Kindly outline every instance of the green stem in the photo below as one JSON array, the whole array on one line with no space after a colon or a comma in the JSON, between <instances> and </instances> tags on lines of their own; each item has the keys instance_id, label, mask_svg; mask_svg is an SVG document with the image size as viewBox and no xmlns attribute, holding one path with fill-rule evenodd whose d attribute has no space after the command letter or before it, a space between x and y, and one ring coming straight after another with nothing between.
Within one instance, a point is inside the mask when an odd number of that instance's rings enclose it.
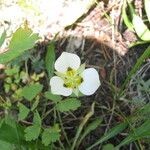
<instances>
[{"instance_id":1,"label":"green stem","mask_svg":"<svg viewBox=\"0 0 150 150\"><path fill-rule=\"evenodd\" d=\"M59 111L57 111L59 121L63 132L63 134L70 148L71 143L70 145L70 143L66 133L64 129L63 124Z\"/></svg>"},{"instance_id":2,"label":"green stem","mask_svg":"<svg viewBox=\"0 0 150 150\"><path fill-rule=\"evenodd\" d=\"M89 113L84 117L79 127L75 136L73 144L71 148L71 150L74 150L78 139L83 129L83 128L89 119L94 113L94 110L95 102L94 102L91 107L91 109Z\"/></svg>"}]
</instances>

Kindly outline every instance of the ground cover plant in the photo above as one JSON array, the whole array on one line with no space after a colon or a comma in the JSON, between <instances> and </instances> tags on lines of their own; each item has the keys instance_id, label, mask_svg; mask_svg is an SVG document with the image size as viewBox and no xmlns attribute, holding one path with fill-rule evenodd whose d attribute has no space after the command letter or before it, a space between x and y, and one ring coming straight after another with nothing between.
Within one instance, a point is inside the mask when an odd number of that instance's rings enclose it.
<instances>
[{"instance_id":1,"label":"ground cover plant","mask_svg":"<svg viewBox=\"0 0 150 150\"><path fill-rule=\"evenodd\" d=\"M54 36L48 39L48 37L43 30L48 34L49 30L44 30L45 23L40 24L46 18L40 18L43 14L43 9L39 9L40 2L32 0L30 2L19 0L15 5L32 15L28 18L11 33L9 28L3 28L0 37L0 149L5 150L96 150L100 149L105 150L125 150L127 149L148 150L150 147L150 67L149 24L150 12L148 8L149 0L140 1L143 7L137 7L137 2L128 0L120 1L116 4L111 5L110 1L87 1L86 3L81 1L70 1L70 10L80 6L85 7L71 17L66 15L66 20L61 21L65 35L62 36L62 31L56 29ZM103 26L108 30L103 29L98 36L96 31L92 30L96 36L85 36L82 38L75 35L68 35L68 31L72 30L74 34L82 27L82 21L86 15L89 16L93 13L99 14L98 9L102 9L102 16L98 19ZM118 18L114 15L116 10L120 10L120 15L122 18L122 24L124 32L124 37L129 34L137 38L135 40L122 41L121 37L121 31L117 30L115 24ZM39 33L33 26L32 18L29 18L33 15L38 20ZM106 11L104 5L108 5ZM91 30L88 27L88 34ZM98 18L91 16L95 20ZM0 5L3 6L3 1ZM125 45L123 48L122 43Z\"/></svg>"}]
</instances>

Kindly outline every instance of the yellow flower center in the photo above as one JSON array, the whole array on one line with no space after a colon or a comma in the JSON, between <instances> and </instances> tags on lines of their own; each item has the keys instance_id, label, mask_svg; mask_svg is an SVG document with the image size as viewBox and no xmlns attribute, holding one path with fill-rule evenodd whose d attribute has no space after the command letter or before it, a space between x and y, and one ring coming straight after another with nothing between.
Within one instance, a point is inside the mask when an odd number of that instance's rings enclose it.
<instances>
[{"instance_id":1,"label":"yellow flower center","mask_svg":"<svg viewBox=\"0 0 150 150\"><path fill-rule=\"evenodd\" d=\"M69 67L65 74L64 82L64 86L68 88L72 88L75 89L83 82L83 78L78 74L76 70L73 70L73 69Z\"/></svg>"}]
</instances>

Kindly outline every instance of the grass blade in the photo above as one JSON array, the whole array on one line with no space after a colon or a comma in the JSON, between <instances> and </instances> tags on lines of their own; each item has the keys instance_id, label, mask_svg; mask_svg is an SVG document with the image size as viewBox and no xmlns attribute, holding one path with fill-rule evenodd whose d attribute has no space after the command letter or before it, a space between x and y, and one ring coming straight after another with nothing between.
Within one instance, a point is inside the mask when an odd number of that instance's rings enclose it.
<instances>
[{"instance_id":1,"label":"grass blade","mask_svg":"<svg viewBox=\"0 0 150 150\"><path fill-rule=\"evenodd\" d=\"M126 122L122 122L124 123L121 123L113 128L112 129L111 128L109 132L104 135L98 140L88 148L85 150L90 150L94 148L96 146L100 144L105 141L106 141L111 138L113 137L122 131L127 127L128 123Z\"/></svg>"},{"instance_id":2,"label":"grass blade","mask_svg":"<svg viewBox=\"0 0 150 150\"><path fill-rule=\"evenodd\" d=\"M91 107L91 109L88 113L83 119L79 127L75 136L73 144L71 148L71 150L74 150L75 147L78 139L83 129L83 128L87 122L94 113L94 109L95 103L93 103Z\"/></svg>"},{"instance_id":3,"label":"grass blade","mask_svg":"<svg viewBox=\"0 0 150 150\"><path fill-rule=\"evenodd\" d=\"M126 86L132 77L137 71L143 63L144 60L150 57L150 46L149 46L140 57L137 61L135 65L133 67L129 73L128 77L126 79L122 85L120 90L119 95L120 97L122 95Z\"/></svg>"}]
</instances>

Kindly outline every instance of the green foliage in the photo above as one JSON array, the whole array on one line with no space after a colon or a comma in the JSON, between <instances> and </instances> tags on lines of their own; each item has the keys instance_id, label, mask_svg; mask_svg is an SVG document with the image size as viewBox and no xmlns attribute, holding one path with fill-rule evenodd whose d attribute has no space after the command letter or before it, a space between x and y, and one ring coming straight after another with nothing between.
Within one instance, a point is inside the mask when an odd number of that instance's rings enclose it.
<instances>
[{"instance_id":1,"label":"green foliage","mask_svg":"<svg viewBox=\"0 0 150 150\"><path fill-rule=\"evenodd\" d=\"M145 138L150 136L150 119L148 119L148 120L144 122L141 126L135 129L130 133L129 134L120 144L115 147L115 149L118 149L123 146L132 142L136 140L138 140L142 138Z\"/></svg>"},{"instance_id":2,"label":"green foliage","mask_svg":"<svg viewBox=\"0 0 150 150\"><path fill-rule=\"evenodd\" d=\"M31 29L30 29L26 26L25 28L21 28L17 29L15 33L14 33L8 48L9 50L7 52L0 54L0 64L4 64L9 62L13 59L19 56L25 52L25 51L30 49L33 48L37 40L39 39L38 34L34 34Z\"/></svg>"},{"instance_id":3,"label":"green foliage","mask_svg":"<svg viewBox=\"0 0 150 150\"><path fill-rule=\"evenodd\" d=\"M102 150L114 150L114 146L111 144L107 144L103 146Z\"/></svg>"},{"instance_id":4,"label":"green foliage","mask_svg":"<svg viewBox=\"0 0 150 150\"><path fill-rule=\"evenodd\" d=\"M25 86L22 90L22 96L29 101L31 101L42 91L43 87L43 85L35 83L36 84L32 84L28 86Z\"/></svg>"},{"instance_id":5,"label":"green foliage","mask_svg":"<svg viewBox=\"0 0 150 150\"><path fill-rule=\"evenodd\" d=\"M55 55L55 49L54 44L52 41L48 47L45 59L45 64L46 70L48 74L48 77L51 78L52 77L54 73L54 69Z\"/></svg>"},{"instance_id":6,"label":"green foliage","mask_svg":"<svg viewBox=\"0 0 150 150\"><path fill-rule=\"evenodd\" d=\"M80 100L79 100L75 98L68 98L64 100L59 102L56 106L57 110L61 111L59 112L64 112L68 111L75 110L81 106L81 104Z\"/></svg>"},{"instance_id":7,"label":"green foliage","mask_svg":"<svg viewBox=\"0 0 150 150\"><path fill-rule=\"evenodd\" d=\"M58 124L53 125L55 126L45 129L44 130L42 134L42 142L45 146L49 146L48 145L55 142L59 140L60 136L60 130Z\"/></svg>"},{"instance_id":8,"label":"green foliage","mask_svg":"<svg viewBox=\"0 0 150 150\"><path fill-rule=\"evenodd\" d=\"M22 120L26 118L30 111L24 104L20 103L18 103L19 110L18 119L18 120Z\"/></svg>"},{"instance_id":9,"label":"green foliage","mask_svg":"<svg viewBox=\"0 0 150 150\"><path fill-rule=\"evenodd\" d=\"M7 142L3 141L0 140L0 148L3 150L15 150L15 149L14 145L11 144Z\"/></svg>"},{"instance_id":10,"label":"green foliage","mask_svg":"<svg viewBox=\"0 0 150 150\"><path fill-rule=\"evenodd\" d=\"M117 125L111 129L104 135L93 144L88 148L87 149L87 150L91 150L92 149L96 146L106 141L115 136L121 132L126 128L128 124L126 122L122 122L124 123L121 123Z\"/></svg>"},{"instance_id":11,"label":"green foliage","mask_svg":"<svg viewBox=\"0 0 150 150\"><path fill-rule=\"evenodd\" d=\"M16 124L14 125L16 126L11 126L5 123L3 123L0 129L0 140L8 143L16 145L16 146L20 146L24 144L24 135L22 127Z\"/></svg>"},{"instance_id":12,"label":"green foliage","mask_svg":"<svg viewBox=\"0 0 150 150\"><path fill-rule=\"evenodd\" d=\"M25 135L26 141L29 141L37 139L39 137L41 129L41 119L39 113L36 111L34 114L33 123L34 124L30 126L25 129Z\"/></svg>"},{"instance_id":13,"label":"green foliage","mask_svg":"<svg viewBox=\"0 0 150 150\"><path fill-rule=\"evenodd\" d=\"M150 0L145 0L144 4L146 13L149 21L150 23L150 9L149 8L150 4Z\"/></svg>"},{"instance_id":14,"label":"green foliage","mask_svg":"<svg viewBox=\"0 0 150 150\"><path fill-rule=\"evenodd\" d=\"M44 71L44 60L42 59L41 58L39 55L31 59L32 63L32 69L37 73L42 71L43 69Z\"/></svg>"},{"instance_id":15,"label":"green foliage","mask_svg":"<svg viewBox=\"0 0 150 150\"><path fill-rule=\"evenodd\" d=\"M60 102L58 101L62 100L62 97L59 95L55 95L48 91L44 93L44 96L49 100L53 101L55 103Z\"/></svg>"},{"instance_id":16,"label":"green foliage","mask_svg":"<svg viewBox=\"0 0 150 150\"><path fill-rule=\"evenodd\" d=\"M78 147L80 143L80 142L79 140L79 144L76 144L84 127L93 114L94 114L95 102L93 102L90 110L85 116L80 124L78 129L77 130L73 143L71 147L71 150L74 150L76 146L77 149Z\"/></svg>"},{"instance_id":17,"label":"green foliage","mask_svg":"<svg viewBox=\"0 0 150 150\"><path fill-rule=\"evenodd\" d=\"M96 119L87 125L87 126L84 130L84 131L79 140L77 144L77 146L79 146L84 138L90 133L94 130L101 124L102 121L103 120L98 118Z\"/></svg>"},{"instance_id":18,"label":"green foliage","mask_svg":"<svg viewBox=\"0 0 150 150\"><path fill-rule=\"evenodd\" d=\"M0 48L2 46L6 38L6 31L4 30L0 38Z\"/></svg>"},{"instance_id":19,"label":"green foliage","mask_svg":"<svg viewBox=\"0 0 150 150\"><path fill-rule=\"evenodd\" d=\"M142 19L142 18L137 15L132 5L129 1L125 0L124 1L124 2L122 10L122 16L126 25L130 30L134 32L135 30L135 32L142 41L146 41L143 43L147 42L148 44L150 41L150 31ZM148 19L150 20L150 12L148 7L150 3L150 1L149 0L145 0L144 2L145 6L145 10L147 14ZM132 22L129 18L126 12L126 5L128 1L129 9L131 14ZM137 44L141 44L144 42L139 42L132 44L132 46Z\"/></svg>"},{"instance_id":20,"label":"green foliage","mask_svg":"<svg viewBox=\"0 0 150 150\"><path fill-rule=\"evenodd\" d=\"M39 103L39 97L36 97L36 99L33 104L31 108L31 111L34 111L37 107Z\"/></svg>"},{"instance_id":21,"label":"green foliage","mask_svg":"<svg viewBox=\"0 0 150 150\"><path fill-rule=\"evenodd\" d=\"M149 46L140 57L137 61L136 63L131 70L128 75L126 79L123 84L122 83L121 89L119 93L119 96L122 95L125 88L128 83L133 76L138 70L143 63L144 61L145 60L150 57L150 46Z\"/></svg>"}]
</instances>

